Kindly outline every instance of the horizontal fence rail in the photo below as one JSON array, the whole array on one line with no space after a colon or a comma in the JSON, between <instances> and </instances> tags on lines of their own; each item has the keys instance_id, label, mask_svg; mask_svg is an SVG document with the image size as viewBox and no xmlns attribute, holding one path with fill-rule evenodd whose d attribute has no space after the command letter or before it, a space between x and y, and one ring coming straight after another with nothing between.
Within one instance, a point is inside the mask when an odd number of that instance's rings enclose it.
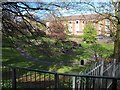
<instances>
[{"instance_id":1,"label":"horizontal fence rail","mask_svg":"<svg viewBox=\"0 0 120 90\"><path fill-rule=\"evenodd\" d=\"M38 90L44 89L43 90L47 89L50 90L61 90L65 89L72 90L105 90L117 90L117 83L120 79L120 77L101 76L90 75L86 75L80 74L82 75L70 74L64 74L60 73L52 72L41 70L36 70L27 68L23 68L10 66L3 65L1 66L2 70L2 88L3 90L5 89L20 90L18 89L27 90L33 89ZM108 89L108 84L110 80L112 83ZM117 67L119 67L118 65Z\"/></svg>"}]
</instances>

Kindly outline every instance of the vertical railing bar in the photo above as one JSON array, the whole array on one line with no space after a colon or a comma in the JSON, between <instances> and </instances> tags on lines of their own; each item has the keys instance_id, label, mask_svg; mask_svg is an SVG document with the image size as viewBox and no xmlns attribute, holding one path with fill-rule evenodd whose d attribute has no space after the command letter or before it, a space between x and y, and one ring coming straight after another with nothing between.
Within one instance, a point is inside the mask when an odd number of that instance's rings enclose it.
<instances>
[{"instance_id":1,"label":"vertical railing bar","mask_svg":"<svg viewBox=\"0 0 120 90\"><path fill-rule=\"evenodd\" d=\"M36 81L36 71L35 73L35 83Z\"/></svg>"},{"instance_id":2,"label":"vertical railing bar","mask_svg":"<svg viewBox=\"0 0 120 90\"><path fill-rule=\"evenodd\" d=\"M34 77L35 81L34 80L35 85L34 83L36 89L38 89L37 85L38 87L37 83L36 85L37 79L36 72L37 74L36 70L34 73Z\"/></svg>"},{"instance_id":3,"label":"vertical railing bar","mask_svg":"<svg viewBox=\"0 0 120 90\"><path fill-rule=\"evenodd\" d=\"M2 79L1 82L2 80L2 84L1 88L4 88L4 79L2 77ZM1 73L2 71L2 75L3 77L3 70L4 72L3 67L2 65L2 69Z\"/></svg>"},{"instance_id":4,"label":"vertical railing bar","mask_svg":"<svg viewBox=\"0 0 120 90\"><path fill-rule=\"evenodd\" d=\"M32 82L32 76L31 78L32 75L30 71L30 82Z\"/></svg>"},{"instance_id":5,"label":"vertical railing bar","mask_svg":"<svg viewBox=\"0 0 120 90\"><path fill-rule=\"evenodd\" d=\"M30 70L30 82L32 85L32 72ZM30 85L30 87L31 87L31 86Z\"/></svg>"},{"instance_id":6,"label":"vertical railing bar","mask_svg":"<svg viewBox=\"0 0 120 90\"><path fill-rule=\"evenodd\" d=\"M63 74L63 81L62 86L64 89L64 85L65 81L64 83L65 79L65 76Z\"/></svg>"},{"instance_id":7,"label":"vertical railing bar","mask_svg":"<svg viewBox=\"0 0 120 90\"><path fill-rule=\"evenodd\" d=\"M50 75L52 74L49 74L49 89L51 89L50 80L51 82L51 76Z\"/></svg>"},{"instance_id":8,"label":"vertical railing bar","mask_svg":"<svg viewBox=\"0 0 120 90\"><path fill-rule=\"evenodd\" d=\"M11 69L9 68L8 67L9 71L8 80L10 81L10 75L11 75L10 71L11 73ZM10 82L9 82L9 89L11 85L10 86Z\"/></svg>"},{"instance_id":9,"label":"vertical railing bar","mask_svg":"<svg viewBox=\"0 0 120 90\"><path fill-rule=\"evenodd\" d=\"M84 90L84 76L83 78L83 90Z\"/></svg>"},{"instance_id":10,"label":"vertical railing bar","mask_svg":"<svg viewBox=\"0 0 120 90\"><path fill-rule=\"evenodd\" d=\"M105 79L105 86L106 90L108 86L107 82L107 79Z\"/></svg>"},{"instance_id":11,"label":"vertical railing bar","mask_svg":"<svg viewBox=\"0 0 120 90\"><path fill-rule=\"evenodd\" d=\"M8 78L9 80L9 78L8 74L7 74L6 74L6 78L5 83L11 83L7 81ZM6 73L8 72L9 72L8 69L10 67L6 67L5 69ZM10 88L10 87L9 86L9 88Z\"/></svg>"},{"instance_id":12,"label":"vertical railing bar","mask_svg":"<svg viewBox=\"0 0 120 90\"><path fill-rule=\"evenodd\" d=\"M26 73L26 83L28 81L27 78L27 70Z\"/></svg>"},{"instance_id":13,"label":"vertical railing bar","mask_svg":"<svg viewBox=\"0 0 120 90\"><path fill-rule=\"evenodd\" d=\"M16 90L16 69L14 67L12 70L12 89L15 90Z\"/></svg>"},{"instance_id":14,"label":"vertical railing bar","mask_svg":"<svg viewBox=\"0 0 120 90\"><path fill-rule=\"evenodd\" d=\"M117 79L112 79L112 90L117 90Z\"/></svg>"},{"instance_id":15,"label":"vertical railing bar","mask_svg":"<svg viewBox=\"0 0 120 90\"><path fill-rule=\"evenodd\" d=\"M69 90L71 88L70 85L71 84L70 81L70 75L69 78Z\"/></svg>"},{"instance_id":16,"label":"vertical railing bar","mask_svg":"<svg viewBox=\"0 0 120 90\"><path fill-rule=\"evenodd\" d=\"M39 75L39 83L41 81L40 78L40 72Z\"/></svg>"},{"instance_id":17,"label":"vertical railing bar","mask_svg":"<svg viewBox=\"0 0 120 90\"><path fill-rule=\"evenodd\" d=\"M92 80L89 76L89 83L88 81L89 85L88 83L88 88L91 89L91 86Z\"/></svg>"},{"instance_id":18,"label":"vertical railing bar","mask_svg":"<svg viewBox=\"0 0 120 90\"><path fill-rule=\"evenodd\" d=\"M93 90L95 89L95 78L93 78L93 87L92 85Z\"/></svg>"},{"instance_id":19,"label":"vertical railing bar","mask_svg":"<svg viewBox=\"0 0 120 90\"><path fill-rule=\"evenodd\" d=\"M80 89L81 90L82 90L82 77L80 77L80 87L79 85Z\"/></svg>"},{"instance_id":20,"label":"vertical railing bar","mask_svg":"<svg viewBox=\"0 0 120 90\"><path fill-rule=\"evenodd\" d=\"M55 86L55 90L58 90L58 85L59 81L58 83L59 77L58 73L55 73L54 76L54 81L55 79L54 86L55 84L54 88Z\"/></svg>"},{"instance_id":21,"label":"vertical railing bar","mask_svg":"<svg viewBox=\"0 0 120 90\"><path fill-rule=\"evenodd\" d=\"M75 82L75 90L78 90L78 83L79 85L78 77L76 75Z\"/></svg>"},{"instance_id":22,"label":"vertical railing bar","mask_svg":"<svg viewBox=\"0 0 120 90\"><path fill-rule=\"evenodd\" d=\"M72 90L75 90L76 86L75 88L76 81L75 83L76 80L76 77L73 76L72 79Z\"/></svg>"},{"instance_id":23,"label":"vertical railing bar","mask_svg":"<svg viewBox=\"0 0 120 90\"><path fill-rule=\"evenodd\" d=\"M89 86L87 85L89 85L88 81L90 80L86 77L86 90L90 89L89 88Z\"/></svg>"},{"instance_id":24,"label":"vertical railing bar","mask_svg":"<svg viewBox=\"0 0 120 90\"><path fill-rule=\"evenodd\" d=\"M41 89L41 73L39 73L39 77L40 87Z\"/></svg>"},{"instance_id":25,"label":"vertical railing bar","mask_svg":"<svg viewBox=\"0 0 120 90\"><path fill-rule=\"evenodd\" d=\"M8 83L10 82L7 82L8 76L7 78L7 74L5 75L5 79L6 79L4 83ZM7 68L9 67L5 67L6 74L8 71ZM10 88L10 87L9 86L9 88Z\"/></svg>"},{"instance_id":26,"label":"vertical railing bar","mask_svg":"<svg viewBox=\"0 0 120 90\"><path fill-rule=\"evenodd\" d=\"M28 79L30 83L30 77L31 75L29 70L28 75Z\"/></svg>"},{"instance_id":27,"label":"vertical railing bar","mask_svg":"<svg viewBox=\"0 0 120 90\"><path fill-rule=\"evenodd\" d=\"M43 81L44 85L44 89L45 89L45 85L46 81L45 80L45 76L46 76L44 72L44 83Z\"/></svg>"},{"instance_id":28,"label":"vertical railing bar","mask_svg":"<svg viewBox=\"0 0 120 90\"><path fill-rule=\"evenodd\" d=\"M24 74L22 70L22 82L24 82Z\"/></svg>"},{"instance_id":29,"label":"vertical railing bar","mask_svg":"<svg viewBox=\"0 0 120 90\"><path fill-rule=\"evenodd\" d=\"M80 90L82 90L82 81L80 76Z\"/></svg>"}]
</instances>

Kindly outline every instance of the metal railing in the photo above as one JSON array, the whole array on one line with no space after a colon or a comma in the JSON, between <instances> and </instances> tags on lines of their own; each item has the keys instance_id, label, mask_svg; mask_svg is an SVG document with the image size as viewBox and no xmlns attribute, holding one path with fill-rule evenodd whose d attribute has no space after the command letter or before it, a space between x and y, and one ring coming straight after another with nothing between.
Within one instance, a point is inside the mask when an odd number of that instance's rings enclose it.
<instances>
[{"instance_id":1,"label":"metal railing","mask_svg":"<svg viewBox=\"0 0 120 90\"><path fill-rule=\"evenodd\" d=\"M81 74L89 75L98 76L103 76L118 77L120 74L120 63L116 63L116 62L115 58L114 60L111 61L113 62L109 62L109 63L102 60L97 62L93 65L91 67L90 66L88 70L87 68L84 72L80 73ZM112 80L109 80L107 84L107 88L111 87L112 83ZM99 79L98 81L97 79L97 84L100 84L98 85L103 84L104 84L104 81L103 81Z\"/></svg>"},{"instance_id":2,"label":"metal railing","mask_svg":"<svg viewBox=\"0 0 120 90\"><path fill-rule=\"evenodd\" d=\"M28 68L24 68L9 66L3 65L1 66L2 70L2 89L7 89L17 90L21 89L24 90L28 90L32 89L39 90L43 89L44 90L46 89L51 90L61 90L65 89L74 90L107 90L117 90L117 83L120 79L120 77L101 76L88 75L84 75L68 74L64 74L60 73L52 72L41 70L36 70ZM107 88L107 82L108 84L110 79L112 82L112 83L111 87ZM74 79L74 83L73 81Z\"/></svg>"},{"instance_id":3,"label":"metal railing","mask_svg":"<svg viewBox=\"0 0 120 90\"><path fill-rule=\"evenodd\" d=\"M119 73L115 73L117 69L120 69L120 63L116 63L116 62L114 59L113 62L109 63L104 61L105 60L102 60L95 63L95 64L90 67L88 68L90 69L87 69L83 72L79 73L82 74L92 75L99 76L115 76ZM114 73L113 74L113 72L114 72Z\"/></svg>"}]
</instances>

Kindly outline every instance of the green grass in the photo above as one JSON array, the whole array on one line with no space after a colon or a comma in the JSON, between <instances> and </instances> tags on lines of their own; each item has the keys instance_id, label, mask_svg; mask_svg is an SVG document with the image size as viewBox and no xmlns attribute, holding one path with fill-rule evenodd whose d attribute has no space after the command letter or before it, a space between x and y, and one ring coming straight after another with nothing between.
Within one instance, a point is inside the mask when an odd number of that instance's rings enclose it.
<instances>
[{"instance_id":1,"label":"green grass","mask_svg":"<svg viewBox=\"0 0 120 90\"><path fill-rule=\"evenodd\" d=\"M99 43L95 44L91 44L81 43L83 47L87 48L96 52L103 58L106 59L113 55L114 46L113 43L109 43L108 45L108 43L104 43L98 44Z\"/></svg>"},{"instance_id":2,"label":"green grass","mask_svg":"<svg viewBox=\"0 0 120 90\"><path fill-rule=\"evenodd\" d=\"M26 45L26 47L24 49L30 53L34 58L38 58L41 61L55 62L56 64L52 65L46 65L40 64L36 62L37 63L28 60L21 56L19 52L15 49L10 47L13 45L5 39L4 41L3 39L2 56L3 61L2 62L9 65L21 67L25 67L30 68L43 70L52 71L63 73L78 73L85 69L87 67L89 67L89 65L84 66L76 65L64 66L66 65L57 65L57 63L63 62L65 63L74 62L78 62L82 59L84 60L88 60L91 56L92 55L88 52L82 49L75 49L69 53L61 54L59 51L61 46L59 45L59 47L57 47L53 44L56 42L55 39L45 38L45 37L41 39L41 37L38 37L40 42L42 39L46 44L48 46L44 46L44 44L42 45L46 48L41 48L38 44L37 48L35 45L34 47L35 42L33 42L33 45ZM104 58L106 58L113 54L113 45L111 44L107 44L103 43L103 44L92 45L80 42L84 48L87 48L93 50L97 52ZM60 44L62 43L58 43ZM22 48L22 45L21 46ZM68 47L69 49L69 46ZM43 53L44 52L46 53ZM75 54L76 53L78 54ZM49 54L51 55L48 55Z\"/></svg>"},{"instance_id":3,"label":"green grass","mask_svg":"<svg viewBox=\"0 0 120 90\"><path fill-rule=\"evenodd\" d=\"M2 50L2 61L3 59L2 63L14 66L25 67L33 67L34 65L35 64L31 62L22 57L19 53L20 52L18 52L14 49L13 48L3 47Z\"/></svg>"},{"instance_id":4,"label":"green grass","mask_svg":"<svg viewBox=\"0 0 120 90\"><path fill-rule=\"evenodd\" d=\"M46 65L38 64L37 62L35 63L26 59L20 55L20 54L16 49L12 48L11 47L12 44L6 41L3 41L3 45L4 45L2 48L2 63L13 66L21 67L30 68L43 70L52 71L63 73L68 73L68 72L70 73L75 71L73 67L77 67L75 66L67 66L61 65L61 66L54 64L56 65ZM49 61L58 62L62 60L67 63L68 61L66 60L71 60L71 57L64 55L60 57L54 57L50 58L45 56L39 55L39 60L44 60ZM78 69L80 72L80 68L81 69L84 67L79 67ZM28 49L32 51L34 50L32 49ZM37 55L35 53L35 55L37 59Z\"/></svg>"},{"instance_id":5,"label":"green grass","mask_svg":"<svg viewBox=\"0 0 120 90\"><path fill-rule=\"evenodd\" d=\"M75 74L79 74L85 70L87 67L87 69L91 66L90 64L82 66L78 65L68 65L70 66L62 65L56 65L58 64L50 65L46 65L40 64L36 62L31 62L33 61L28 60L20 55L20 53L14 48L12 48L12 43L5 39L4 41L3 39L2 56L2 63L13 66L28 68L30 68L40 70L45 70L54 72L65 73ZM91 56L91 54L86 51L85 51L82 49L75 49L72 51L71 51L72 53L64 54L60 54L59 50L61 49L54 46L55 41L54 39L44 38L43 39L46 43L47 41L49 47L42 48L41 52L38 45L38 47L35 47L33 43L33 45L26 45L26 48L23 48L27 51L35 58L38 58L39 60L59 63L60 62L68 63L69 62L77 62L81 60L79 59L83 59L85 60L89 59ZM93 50L97 52L104 58L106 58L113 54L113 44L108 44L104 43L95 45L83 43L81 41L82 46L85 48L87 48ZM19 73L20 76L19 79L22 78L24 77L22 76L26 76L26 73L29 74L33 75L32 80L33 82L34 80L34 72L30 71L23 70L16 72ZM8 84L11 84L11 80L7 79L4 84L6 88L7 86L8 88ZM48 51L52 51L49 53L43 54L42 52L43 50L47 52ZM50 53L54 55L52 56L48 56L45 54L50 54ZM41 74L41 78L44 79L44 74ZM55 76L51 76L52 79ZM40 77L36 77L36 81L38 78ZM75 53L79 54L77 55L73 53ZM39 38L40 40L42 39L40 38ZM23 47L22 44L21 47ZM37 74L39 75L38 72ZM70 47L69 45L68 47ZM65 46L66 48L66 45ZM5 76L6 78L6 75Z\"/></svg>"},{"instance_id":6,"label":"green grass","mask_svg":"<svg viewBox=\"0 0 120 90\"><path fill-rule=\"evenodd\" d=\"M74 71L76 70L72 70L73 66L65 66L51 65L41 65L43 64L40 65L36 63L34 63L30 61L29 61L20 55L19 52L18 52L14 49L13 48L3 47L2 50L2 58L3 56L2 61L3 59L2 63L13 66L22 67L29 68L38 69L52 71L63 73L65 73ZM80 71L80 68L79 69Z\"/></svg>"}]
</instances>

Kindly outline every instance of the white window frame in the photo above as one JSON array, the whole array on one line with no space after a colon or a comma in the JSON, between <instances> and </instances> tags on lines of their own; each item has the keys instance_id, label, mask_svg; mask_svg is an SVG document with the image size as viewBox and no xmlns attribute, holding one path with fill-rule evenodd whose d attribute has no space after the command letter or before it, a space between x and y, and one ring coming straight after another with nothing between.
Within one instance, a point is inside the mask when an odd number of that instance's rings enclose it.
<instances>
[{"instance_id":1,"label":"white window frame","mask_svg":"<svg viewBox=\"0 0 120 90\"><path fill-rule=\"evenodd\" d=\"M68 31L72 33L72 28L73 30L72 22L74 21L68 21Z\"/></svg>"},{"instance_id":2,"label":"white window frame","mask_svg":"<svg viewBox=\"0 0 120 90\"><path fill-rule=\"evenodd\" d=\"M80 22L81 21L77 20L75 22L75 32L79 32L80 30ZM76 23L77 22L79 23Z\"/></svg>"}]
</instances>

